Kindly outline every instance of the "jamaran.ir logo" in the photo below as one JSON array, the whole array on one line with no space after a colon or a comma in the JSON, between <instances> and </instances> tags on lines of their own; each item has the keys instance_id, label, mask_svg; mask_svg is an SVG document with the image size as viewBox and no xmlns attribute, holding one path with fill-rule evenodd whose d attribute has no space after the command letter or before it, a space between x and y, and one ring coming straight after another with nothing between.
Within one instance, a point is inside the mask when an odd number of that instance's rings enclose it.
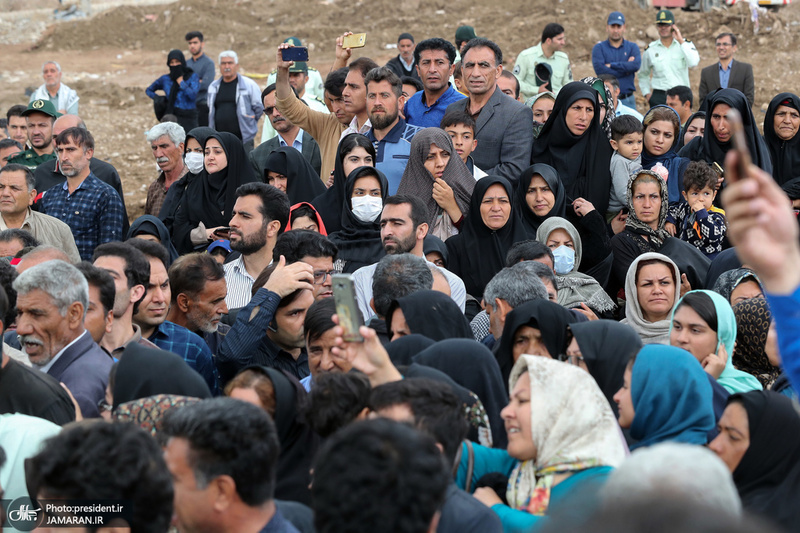
<instances>
[{"instance_id":1,"label":"jamaran.ir logo","mask_svg":"<svg viewBox=\"0 0 800 533\"><path fill-rule=\"evenodd\" d=\"M19 531L31 531L40 525L44 517L41 507L37 505L29 498L25 497L14 499L6 509L6 513L8 525Z\"/></svg>"}]
</instances>

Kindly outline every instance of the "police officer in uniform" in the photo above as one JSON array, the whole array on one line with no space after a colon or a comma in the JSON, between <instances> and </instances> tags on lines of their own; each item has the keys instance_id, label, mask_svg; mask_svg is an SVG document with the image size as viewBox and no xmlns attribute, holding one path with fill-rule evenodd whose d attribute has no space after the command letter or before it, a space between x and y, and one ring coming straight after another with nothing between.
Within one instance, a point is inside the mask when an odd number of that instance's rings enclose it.
<instances>
[{"instance_id":1,"label":"police officer in uniform","mask_svg":"<svg viewBox=\"0 0 800 533\"><path fill-rule=\"evenodd\" d=\"M9 159L8 163L14 163L23 165L33 170L42 163L56 158L53 137L53 124L60 115L51 100L37 99L30 102L26 110L20 114L26 118L29 142L32 147Z\"/></svg>"},{"instance_id":2,"label":"police officer in uniform","mask_svg":"<svg viewBox=\"0 0 800 533\"><path fill-rule=\"evenodd\" d=\"M656 22L660 39L652 42L645 50L642 55L642 64L639 74L639 80L641 92L649 103L650 107L661 104L666 104L666 90L676 86L690 86L688 69L697 66L699 62L699 55L694 44L690 41L683 38L679 29L674 23L675 19L671 11L663 9L658 11L656 18Z\"/></svg>"},{"instance_id":3,"label":"police officer in uniform","mask_svg":"<svg viewBox=\"0 0 800 533\"><path fill-rule=\"evenodd\" d=\"M519 80L521 93L523 97L527 99L541 92L551 91L557 94L561 87L573 81L568 55L561 50L566 44L563 26L557 23L551 23L546 25L543 31L541 42L537 45L520 52L516 60L513 73ZM543 79L537 75L536 66L543 63L550 66L549 79ZM545 68L538 71L545 72Z\"/></svg>"}]
</instances>

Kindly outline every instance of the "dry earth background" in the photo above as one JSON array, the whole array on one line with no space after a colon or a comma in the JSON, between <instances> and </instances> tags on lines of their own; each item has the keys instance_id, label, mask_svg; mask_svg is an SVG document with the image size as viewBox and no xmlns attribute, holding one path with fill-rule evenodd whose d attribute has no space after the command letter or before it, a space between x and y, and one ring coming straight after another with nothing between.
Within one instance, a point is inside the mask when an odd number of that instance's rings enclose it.
<instances>
[{"instance_id":1,"label":"dry earth background","mask_svg":"<svg viewBox=\"0 0 800 533\"><path fill-rule=\"evenodd\" d=\"M64 82L78 91L81 98L80 113L97 140L96 157L109 161L120 171L131 218L142 215L147 186L158 173L143 134L154 122L151 103L143 89L165 70L166 53L173 48L185 49L184 33L198 28L206 35L206 51L213 59L224 48L238 51L242 70L248 73L268 73L274 66L275 48L286 36L297 35L310 47L311 65L326 73L333 59L335 37L345 30L369 33L364 53L383 63L398 52L388 47L400 32L411 31L417 40L439 35L452 41L457 25L472 24L479 35L494 39L505 51L505 67L511 69L518 52L538 43L544 23L556 21L565 26L567 41L565 52L569 55L575 79L592 74L591 47L605 36L606 14L618 8L627 16L627 37L644 48L655 36L654 9L642 10L636 0L497 0L483 3L469 0L368 0L255 0L182 0L168 4L160 0L118 0L96 5L90 19L55 22L51 14L58 4L55 0L0 0L0 108L3 112L12 104L27 103L24 89L42 84L41 63L53 59L61 62ZM725 27L739 35L739 59L753 64L756 79L755 114L760 123L768 101L779 91L797 92L800 33L800 5L796 4L760 15L760 31L755 36L746 5L716 9L710 13L674 12L683 36L694 41L701 55L701 65L691 71L692 88L696 91L702 67L715 61L714 36Z\"/></svg>"}]
</instances>

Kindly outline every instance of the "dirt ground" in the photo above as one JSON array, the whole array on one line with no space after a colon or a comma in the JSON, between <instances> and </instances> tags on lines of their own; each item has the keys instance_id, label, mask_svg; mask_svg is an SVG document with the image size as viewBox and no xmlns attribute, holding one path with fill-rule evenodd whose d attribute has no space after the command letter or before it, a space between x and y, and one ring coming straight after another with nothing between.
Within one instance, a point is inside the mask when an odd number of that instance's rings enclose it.
<instances>
[{"instance_id":1,"label":"dirt ground","mask_svg":"<svg viewBox=\"0 0 800 533\"><path fill-rule=\"evenodd\" d=\"M564 51L570 56L574 79L593 74L590 48L605 36L606 14L619 8L627 17L627 38L644 47L655 38L655 9L641 9L637 0L499 0L483 4L466 0L397 1L387 0L313 0L302 2L283 0L184 0L167 4L156 1L115 0L119 7L109 7L88 19L54 22L51 11L59 6L55 0L0 0L0 110L28 101L24 91L42 84L41 63L55 58L63 68L63 81L80 93L80 113L97 140L96 156L113 164L121 174L130 216L142 215L147 186L158 173L144 135L155 119L144 88L165 71L166 53L173 48L185 48L184 33L198 28L206 35L206 52L213 58L224 49L237 50L244 72L267 74L274 66L275 47L286 37L296 34L310 49L311 65L326 73L333 59L335 37L345 30L369 33L363 53L382 63L395 56L396 35L408 30L419 40L437 35L453 40L456 27L464 23L474 26L478 35L493 39L505 50L505 67L511 69L518 52L539 42L543 25L554 20L566 28L567 45ZM683 36L695 42L701 57L700 66L691 71L692 88L697 90L701 67L715 62L714 36L721 31L732 31L739 36L737 59L752 63L756 80L755 115L760 123L769 100L780 91L798 92L797 50L800 39L800 4L760 14L758 35L754 35L749 10L743 5L702 13L674 11Z\"/></svg>"}]
</instances>

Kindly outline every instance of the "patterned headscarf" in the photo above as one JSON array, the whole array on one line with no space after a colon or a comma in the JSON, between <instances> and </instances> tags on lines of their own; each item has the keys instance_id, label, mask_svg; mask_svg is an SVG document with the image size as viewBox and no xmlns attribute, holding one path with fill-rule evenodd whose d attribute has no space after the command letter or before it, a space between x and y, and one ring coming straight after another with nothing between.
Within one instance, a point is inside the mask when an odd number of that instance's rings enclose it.
<instances>
[{"instance_id":1,"label":"patterned headscarf","mask_svg":"<svg viewBox=\"0 0 800 533\"><path fill-rule=\"evenodd\" d=\"M629 213L626 222L626 228L636 234L648 236L650 241L656 249L661 247L670 235L664 228L669 207L668 192L666 184L663 178L656 172L649 170L639 170L631 174L627 187ZM654 230L647 224L638 219L633 204L633 192L634 184L639 176L643 174L650 176L659 184L661 199L661 204L658 221L658 229ZM652 250L648 249L641 252L647 252Z\"/></svg>"},{"instance_id":2,"label":"patterned headscarf","mask_svg":"<svg viewBox=\"0 0 800 533\"><path fill-rule=\"evenodd\" d=\"M511 391L522 374L527 373L530 379L531 436L537 451L536 458L519 462L510 475L506 498L512 508L543 516L548 508L555 476L561 473L576 472L599 466L618 467L626 457L626 450L612 411L602 392L589 373L569 364L538 356L522 355L514 365L509 381Z\"/></svg>"},{"instance_id":3,"label":"patterned headscarf","mask_svg":"<svg viewBox=\"0 0 800 533\"><path fill-rule=\"evenodd\" d=\"M580 81L589 85L599 92L603 100L603 105L606 111L604 119L601 125L603 129L606 133L609 139L611 138L611 122L615 116L615 110L613 104L613 98L608 88L602 80L598 78L589 76L581 79Z\"/></svg>"},{"instance_id":4,"label":"patterned headscarf","mask_svg":"<svg viewBox=\"0 0 800 533\"><path fill-rule=\"evenodd\" d=\"M769 388L781 373L781 369L772 365L769 360L765 351L767 339L772 318L768 303L764 298L752 298L738 303L733 308L737 324L737 332L736 343L733 355L733 362L735 367L756 377L765 389Z\"/></svg>"}]
</instances>

